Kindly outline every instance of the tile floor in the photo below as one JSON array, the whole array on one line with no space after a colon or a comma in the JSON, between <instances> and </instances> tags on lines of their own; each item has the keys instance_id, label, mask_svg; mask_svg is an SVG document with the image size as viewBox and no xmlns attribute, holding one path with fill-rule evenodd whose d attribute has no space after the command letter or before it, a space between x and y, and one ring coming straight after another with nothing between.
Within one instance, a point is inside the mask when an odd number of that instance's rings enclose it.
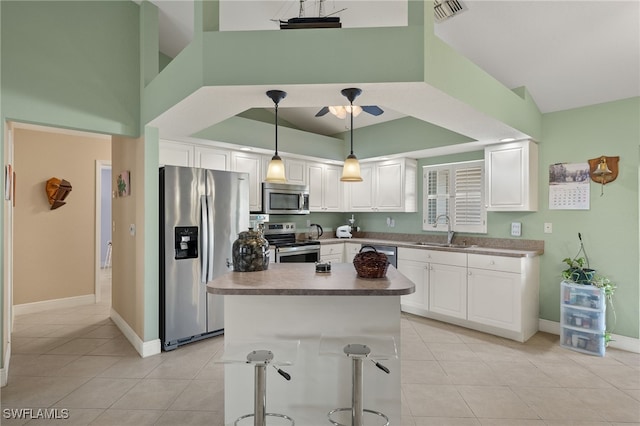
<instances>
[{"instance_id":1,"label":"tile floor","mask_svg":"<svg viewBox=\"0 0 640 426\"><path fill-rule=\"evenodd\" d=\"M609 348L603 359L560 348L557 336L539 333L524 344L406 314L402 320L402 425L422 426L431 425L619 425L640 424L640 355ZM8 386L1 389L2 425L27 424L101 425L223 425L223 366L213 362L223 345L223 337L217 337L183 347L178 350L143 359L139 357L109 318L110 286L104 285L104 303L78 308L56 310L17 317L12 338L12 353ZM12 408L68 408L69 419L56 420L28 420L8 419L5 410Z\"/></svg>"}]
</instances>

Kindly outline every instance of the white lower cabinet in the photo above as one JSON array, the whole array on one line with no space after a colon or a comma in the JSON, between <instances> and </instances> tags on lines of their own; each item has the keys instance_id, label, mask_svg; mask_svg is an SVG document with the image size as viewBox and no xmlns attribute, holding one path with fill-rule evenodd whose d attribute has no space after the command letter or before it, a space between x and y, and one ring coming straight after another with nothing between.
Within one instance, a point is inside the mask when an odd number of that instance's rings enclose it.
<instances>
[{"instance_id":1,"label":"white lower cabinet","mask_svg":"<svg viewBox=\"0 0 640 426\"><path fill-rule=\"evenodd\" d=\"M343 260L347 263L353 263L353 260L356 254L360 251L361 247L361 243L344 243L344 250L345 260Z\"/></svg>"},{"instance_id":2,"label":"white lower cabinet","mask_svg":"<svg viewBox=\"0 0 640 426\"><path fill-rule=\"evenodd\" d=\"M402 310L411 313L449 322L466 327L523 342L537 332L539 311L539 257L510 257L490 255L402 248L398 250L398 270L416 284L416 292L401 298Z\"/></svg>"},{"instance_id":3,"label":"white lower cabinet","mask_svg":"<svg viewBox=\"0 0 640 426\"><path fill-rule=\"evenodd\" d=\"M401 306L404 311L420 315L424 315L428 310L429 284L429 264L426 260L425 251L422 250L399 247L397 255L397 269L410 280L415 284L415 292L411 294L401 296Z\"/></svg>"},{"instance_id":4,"label":"white lower cabinet","mask_svg":"<svg viewBox=\"0 0 640 426\"><path fill-rule=\"evenodd\" d=\"M457 266L441 264L430 264L429 269L429 311L462 319L467 319L467 271L465 266Z\"/></svg>"},{"instance_id":5,"label":"white lower cabinet","mask_svg":"<svg viewBox=\"0 0 640 426\"><path fill-rule=\"evenodd\" d=\"M520 341L525 341L538 331L539 303L539 257L526 257L516 258L474 254L468 254L469 273L468 278L468 319L475 323L512 332L510 337Z\"/></svg>"},{"instance_id":6,"label":"white lower cabinet","mask_svg":"<svg viewBox=\"0 0 640 426\"><path fill-rule=\"evenodd\" d=\"M469 268L468 283L468 319L479 323L516 331L520 329L521 324L519 295L520 291L520 274L491 270Z\"/></svg>"},{"instance_id":7,"label":"white lower cabinet","mask_svg":"<svg viewBox=\"0 0 640 426\"><path fill-rule=\"evenodd\" d=\"M335 244L331 244L321 245L320 250L320 255L321 261L325 262L329 261L333 263L342 263L344 258L344 243L339 243Z\"/></svg>"}]
</instances>

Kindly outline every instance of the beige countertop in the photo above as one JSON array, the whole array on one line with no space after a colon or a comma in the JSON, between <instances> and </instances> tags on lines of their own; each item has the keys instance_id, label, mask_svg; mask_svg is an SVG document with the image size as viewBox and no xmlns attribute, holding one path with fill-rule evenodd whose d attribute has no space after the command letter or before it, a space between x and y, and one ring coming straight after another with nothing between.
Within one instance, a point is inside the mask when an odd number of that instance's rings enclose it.
<instances>
[{"instance_id":1,"label":"beige countertop","mask_svg":"<svg viewBox=\"0 0 640 426\"><path fill-rule=\"evenodd\" d=\"M465 247L461 244L456 247L450 247L435 245L423 245L416 241L407 241L367 238L322 238L318 240L322 245L328 244L353 243L367 245L367 244L376 245L385 245L415 249L460 252L473 254L490 255L508 257L534 257L543 254L544 250L539 248L524 249L523 248L487 247L480 244L470 244Z\"/></svg>"},{"instance_id":2,"label":"beige countertop","mask_svg":"<svg viewBox=\"0 0 640 426\"><path fill-rule=\"evenodd\" d=\"M268 270L252 272L229 272L215 279L207 284L207 291L212 294L231 295L285 295L294 296L298 295L311 296L394 296L410 294L415 291L415 286L412 282L390 265L385 278L367 279L358 277L352 263L333 263L331 273L316 273L314 263L275 263L269 265Z\"/></svg>"}]
</instances>

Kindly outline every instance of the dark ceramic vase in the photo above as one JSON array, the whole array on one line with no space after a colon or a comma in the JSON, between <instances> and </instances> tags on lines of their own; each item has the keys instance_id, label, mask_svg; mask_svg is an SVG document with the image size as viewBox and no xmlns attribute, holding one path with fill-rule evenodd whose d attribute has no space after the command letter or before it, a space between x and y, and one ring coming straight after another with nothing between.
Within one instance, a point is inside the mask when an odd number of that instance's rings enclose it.
<instances>
[{"instance_id":1,"label":"dark ceramic vase","mask_svg":"<svg viewBox=\"0 0 640 426\"><path fill-rule=\"evenodd\" d=\"M267 270L269 263L269 243L263 236L261 232L250 229L240 233L237 240L233 244L232 251L234 272L247 272Z\"/></svg>"}]
</instances>

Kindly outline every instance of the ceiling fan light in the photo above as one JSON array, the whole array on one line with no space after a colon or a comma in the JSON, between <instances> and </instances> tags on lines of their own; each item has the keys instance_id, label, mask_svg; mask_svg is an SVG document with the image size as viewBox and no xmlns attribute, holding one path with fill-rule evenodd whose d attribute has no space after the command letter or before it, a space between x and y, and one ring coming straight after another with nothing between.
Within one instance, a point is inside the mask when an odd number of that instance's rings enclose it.
<instances>
[{"instance_id":1,"label":"ceiling fan light","mask_svg":"<svg viewBox=\"0 0 640 426\"><path fill-rule=\"evenodd\" d=\"M282 183L286 183L285 169L284 164L282 160L278 155L274 155L269 163L268 168L267 174L265 180L267 182Z\"/></svg>"},{"instance_id":2,"label":"ceiling fan light","mask_svg":"<svg viewBox=\"0 0 640 426\"><path fill-rule=\"evenodd\" d=\"M362 182L363 180L361 176L360 166L358 160L354 154L350 154L346 159L343 166L343 172L342 176L340 180L344 182Z\"/></svg>"},{"instance_id":3,"label":"ceiling fan light","mask_svg":"<svg viewBox=\"0 0 640 426\"><path fill-rule=\"evenodd\" d=\"M361 106L356 105L350 106L345 107L347 113L352 113L354 117L355 117L359 116L362 111L363 111Z\"/></svg>"},{"instance_id":4,"label":"ceiling fan light","mask_svg":"<svg viewBox=\"0 0 640 426\"><path fill-rule=\"evenodd\" d=\"M329 111L335 116L341 119L346 117L347 111L345 107L343 106L329 106Z\"/></svg>"}]
</instances>

